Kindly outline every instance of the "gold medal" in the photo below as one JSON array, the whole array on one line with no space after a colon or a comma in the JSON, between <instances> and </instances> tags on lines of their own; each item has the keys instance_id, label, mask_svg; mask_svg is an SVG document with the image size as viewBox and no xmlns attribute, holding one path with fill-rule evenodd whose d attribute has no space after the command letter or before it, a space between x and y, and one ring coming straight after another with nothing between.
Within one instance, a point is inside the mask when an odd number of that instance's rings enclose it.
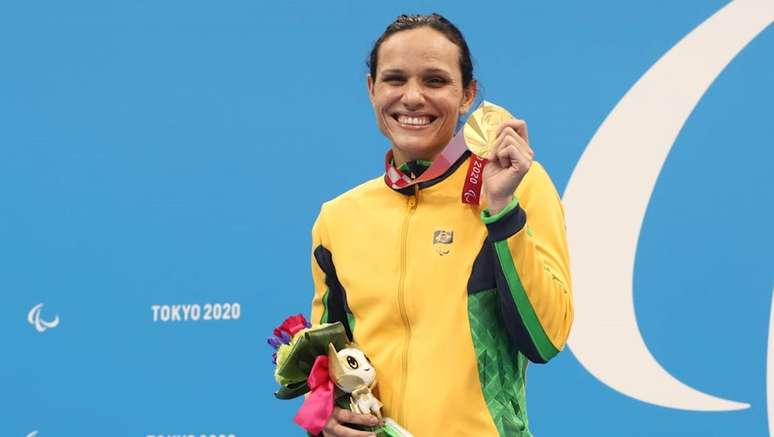
<instances>
[{"instance_id":1,"label":"gold medal","mask_svg":"<svg viewBox=\"0 0 774 437\"><path fill-rule=\"evenodd\" d=\"M463 133L468 149L480 157L484 157L493 149L496 138L497 129L504 121L514 118L508 111L501 107L486 101L484 101L471 115L465 124Z\"/></svg>"}]
</instances>

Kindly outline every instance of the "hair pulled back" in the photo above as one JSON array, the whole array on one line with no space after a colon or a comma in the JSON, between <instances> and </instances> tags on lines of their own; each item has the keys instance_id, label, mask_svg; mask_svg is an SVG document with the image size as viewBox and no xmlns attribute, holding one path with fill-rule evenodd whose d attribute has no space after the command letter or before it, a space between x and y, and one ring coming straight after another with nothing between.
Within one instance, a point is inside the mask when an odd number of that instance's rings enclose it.
<instances>
[{"instance_id":1,"label":"hair pulled back","mask_svg":"<svg viewBox=\"0 0 774 437\"><path fill-rule=\"evenodd\" d=\"M459 65L462 76L462 83L464 88L467 88L473 80L473 64L468 46L461 32L457 27L444 17L439 14L434 13L427 15L407 15L405 14L398 16L396 20L388 26L380 37L375 42L366 62L371 77L375 80L378 60L378 51L382 43L390 36L398 32L423 27L429 27L441 33L459 48Z\"/></svg>"}]
</instances>

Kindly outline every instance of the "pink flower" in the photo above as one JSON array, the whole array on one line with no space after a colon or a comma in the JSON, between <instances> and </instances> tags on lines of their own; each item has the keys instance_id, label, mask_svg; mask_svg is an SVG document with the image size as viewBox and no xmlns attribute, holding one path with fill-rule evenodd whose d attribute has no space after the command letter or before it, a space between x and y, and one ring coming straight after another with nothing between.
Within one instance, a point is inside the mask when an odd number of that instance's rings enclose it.
<instances>
[{"instance_id":1,"label":"pink flower","mask_svg":"<svg viewBox=\"0 0 774 437\"><path fill-rule=\"evenodd\" d=\"M291 337L301 330L307 328L311 326L306 320L303 314L297 314L289 317L279 326L273 330L274 335L278 337L282 337L282 333L283 331L290 335Z\"/></svg>"}]
</instances>

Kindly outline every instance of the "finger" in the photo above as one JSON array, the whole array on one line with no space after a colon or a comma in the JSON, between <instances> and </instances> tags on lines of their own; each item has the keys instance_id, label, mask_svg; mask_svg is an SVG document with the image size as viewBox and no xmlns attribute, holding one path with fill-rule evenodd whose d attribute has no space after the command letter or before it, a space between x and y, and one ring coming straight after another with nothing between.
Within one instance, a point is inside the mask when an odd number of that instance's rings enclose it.
<instances>
[{"instance_id":1,"label":"finger","mask_svg":"<svg viewBox=\"0 0 774 437\"><path fill-rule=\"evenodd\" d=\"M495 163L498 166L500 166L500 162L498 158L499 151L506 145L503 138L499 141L497 141L492 149L486 156L487 161Z\"/></svg>"},{"instance_id":2,"label":"finger","mask_svg":"<svg viewBox=\"0 0 774 437\"><path fill-rule=\"evenodd\" d=\"M345 423L363 425L376 425L378 422L378 418L369 414L358 414L346 409L341 409L333 414L340 423Z\"/></svg>"},{"instance_id":3,"label":"finger","mask_svg":"<svg viewBox=\"0 0 774 437\"><path fill-rule=\"evenodd\" d=\"M514 138L517 142L518 147L526 154L534 157L534 153L528 143L520 136L517 133L512 127L507 126L502 129L499 138L502 139L509 137Z\"/></svg>"},{"instance_id":4,"label":"finger","mask_svg":"<svg viewBox=\"0 0 774 437\"><path fill-rule=\"evenodd\" d=\"M515 148L517 152L521 155L528 156L522 149L520 144L518 140L510 136L505 136L496 150L496 156L499 157L508 156L508 153L502 153L506 149L511 149Z\"/></svg>"},{"instance_id":5,"label":"finger","mask_svg":"<svg viewBox=\"0 0 774 437\"><path fill-rule=\"evenodd\" d=\"M508 135L506 135L502 134L496 137L493 148L487 156L486 160L493 161L497 161L498 159L497 157L500 150L504 147L510 144L515 141L515 138Z\"/></svg>"},{"instance_id":6,"label":"finger","mask_svg":"<svg viewBox=\"0 0 774 437\"><path fill-rule=\"evenodd\" d=\"M484 154L484 155L480 157L486 160L490 162L495 159L496 159L496 153L499 148L499 144L495 143L494 147L488 152Z\"/></svg>"},{"instance_id":7,"label":"finger","mask_svg":"<svg viewBox=\"0 0 774 437\"><path fill-rule=\"evenodd\" d=\"M523 171L529 168L532 160L527 155L523 154L517 146L513 145L509 145L501 149L498 153L497 157L502 167L510 167L514 168L518 171Z\"/></svg>"},{"instance_id":8,"label":"finger","mask_svg":"<svg viewBox=\"0 0 774 437\"><path fill-rule=\"evenodd\" d=\"M336 437L375 437L375 433L365 431L361 431L350 428L340 424L336 424L333 428L330 434Z\"/></svg>"},{"instance_id":9,"label":"finger","mask_svg":"<svg viewBox=\"0 0 774 437\"><path fill-rule=\"evenodd\" d=\"M498 150L497 157L498 163L501 168L507 168L511 166L510 154L507 149L515 147L510 140L505 140L503 146Z\"/></svg>"},{"instance_id":10,"label":"finger","mask_svg":"<svg viewBox=\"0 0 774 437\"><path fill-rule=\"evenodd\" d=\"M507 135L511 135L523 140L515 128L508 123L505 122L498 126L496 138L500 138Z\"/></svg>"},{"instance_id":11,"label":"finger","mask_svg":"<svg viewBox=\"0 0 774 437\"><path fill-rule=\"evenodd\" d=\"M493 161L499 167L508 167L508 161L501 159L501 152L504 148L509 146L513 144L514 140L509 137L504 137L499 140L496 144L492 151L492 155L490 161Z\"/></svg>"},{"instance_id":12,"label":"finger","mask_svg":"<svg viewBox=\"0 0 774 437\"><path fill-rule=\"evenodd\" d=\"M528 143L529 142L527 125L525 120L514 118L505 121L499 125L496 131L498 136L504 128L509 127L515 130L518 135Z\"/></svg>"}]
</instances>

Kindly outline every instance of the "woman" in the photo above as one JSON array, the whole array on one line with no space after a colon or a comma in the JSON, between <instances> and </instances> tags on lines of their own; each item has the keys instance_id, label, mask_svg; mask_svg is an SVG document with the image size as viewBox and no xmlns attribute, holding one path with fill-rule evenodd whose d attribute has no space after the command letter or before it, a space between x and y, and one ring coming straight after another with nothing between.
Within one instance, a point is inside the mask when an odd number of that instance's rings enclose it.
<instances>
[{"instance_id":1,"label":"woman","mask_svg":"<svg viewBox=\"0 0 774 437\"><path fill-rule=\"evenodd\" d=\"M526 361L546 362L563 348L573 317L563 212L557 192L543 168L533 158L524 121L512 119L501 124L484 172L482 205L463 203L460 194L471 169L471 153L464 153L433 179L421 180L424 172L451 141L460 116L470 110L477 92L469 50L459 30L441 15L400 16L375 43L369 59L368 90L378 125L391 144L385 176L365 183L324 204L313 229L313 275L316 289L312 307L312 323L342 321L350 337L368 354L378 372L377 392L386 413L416 436L529 436L525 396ZM336 409L325 427L324 436L370 436L347 425L374 423L374 418ZM401 187L388 177L392 165L416 183Z\"/></svg>"}]
</instances>

